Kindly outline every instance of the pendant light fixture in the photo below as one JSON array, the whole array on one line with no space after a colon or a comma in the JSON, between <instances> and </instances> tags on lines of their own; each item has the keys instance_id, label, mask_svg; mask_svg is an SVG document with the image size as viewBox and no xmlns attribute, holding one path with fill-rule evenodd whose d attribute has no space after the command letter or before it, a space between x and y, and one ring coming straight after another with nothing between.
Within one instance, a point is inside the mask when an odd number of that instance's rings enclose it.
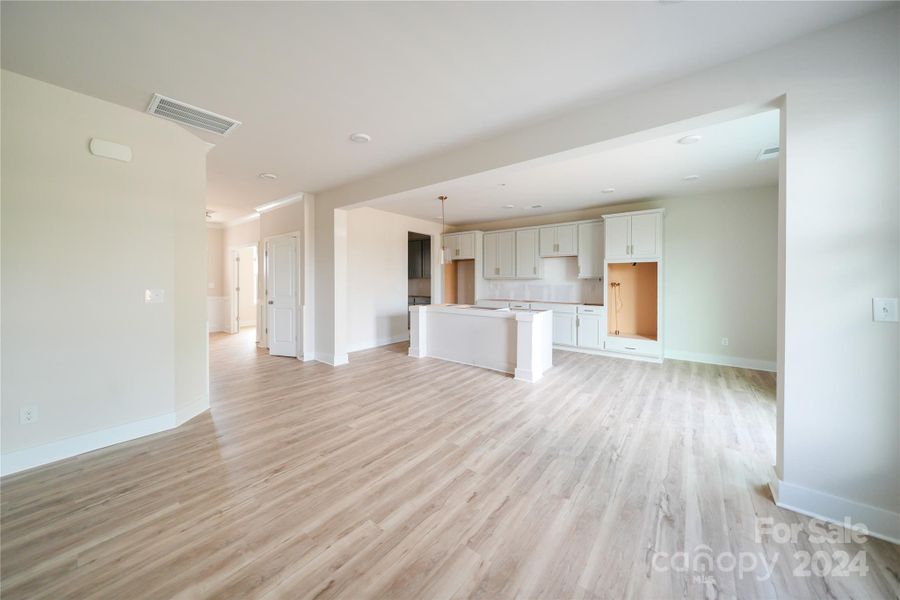
<instances>
[{"instance_id":1,"label":"pendant light fixture","mask_svg":"<svg viewBox=\"0 0 900 600\"><path fill-rule=\"evenodd\" d=\"M445 245L445 233L446 229L445 218L444 204L448 196L442 195L438 197L441 203L441 218L442 224L441 245L440 264L444 265L449 262Z\"/></svg>"}]
</instances>

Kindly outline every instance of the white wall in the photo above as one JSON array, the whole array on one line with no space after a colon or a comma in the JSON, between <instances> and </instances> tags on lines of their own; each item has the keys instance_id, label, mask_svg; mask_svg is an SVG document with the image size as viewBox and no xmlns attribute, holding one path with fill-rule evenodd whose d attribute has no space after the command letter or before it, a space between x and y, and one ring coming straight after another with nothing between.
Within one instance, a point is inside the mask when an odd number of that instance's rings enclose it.
<instances>
[{"instance_id":1,"label":"white wall","mask_svg":"<svg viewBox=\"0 0 900 600\"><path fill-rule=\"evenodd\" d=\"M849 516L900 540L900 412L898 371L900 344L897 325L871 322L871 297L898 295L900 272L900 214L898 107L900 103L900 8L892 6L848 22L652 88L570 112L527 127L459 147L317 194L316 286L320 334L316 346L340 354L347 344L340 320L347 303L345 247L342 207L390 194L557 153L576 153L619 145L745 114L764 106L783 106L779 235L778 335L778 501L795 509L837 519Z\"/></svg>"},{"instance_id":2,"label":"white wall","mask_svg":"<svg viewBox=\"0 0 900 600\"><path fill-rule=\"evenodd\" d=\"M207 391L205 169L207 145L178 126L144 114L2 70L2 264L3 279L2 442L4 473L170 426L208 406ZM134 159L129 163L94 157L88 152L88 141L94 136L132 146ZM27 404L38 407L39 421L25 426L18 423L19 409ZM164 289L165 303L145 305L143 298L146 287Z\"/></svg>"},{"instance_id":3,"label":"white wall","mask_svg":"<svg viewBox=\"0 0 900 600\"><path fill-rule=\"evenodd\" d=\"M256 259L256 247L245 247L238 250L239 262L238 276L239 280L239 291L238 295L239 303L239 318L241 327L255 326L256 322L257 298L255 292L257 284L256 279L257 272L255 267Z\"/></svg>"},{"instance_id":4,"label":"white wall","mask_svg":"<svg viewBox=\"0 0 900 600\"><path fill-rule=\"evenodd\" d=\"M226 291L224 273L227 260L224 255L224 229L220 227L207 227L207 296L226 296Z\"/></svg>"},{"instance_id":5,"label":"white wall","mask_svg":"<svg viewBox=\"0 0 900 600\"><path fill-rule=\"evenodd\" d=\"M665 256L664 283L664 344L667 357L774 370L776 361L777 237L778 187L763 187L692 196L672 197L542 216L474 224L457 230L471 229L492 230L598 218L604 214L664 207ZM492 297L594 302L602 298L603 288L577 280L576 259L544 259L545 280L488 284L486 294L513 294ZM722 337L728 338L729 346L721 346ZM559 273L561 267L569 267L567 272ZM556 298L542 296L556 293Z\"/></svg>"},{"instance_id":6,"label":"white wall","mask_svg":"<svg viewBox=\"0 0 900 600\"><path fill-rule=\"evenodd\" d=\"M408 231L432 235L432 273L439 277L439 250L435 252L441 229L440 224L368 208L348 210L348 260L347 281L349 302L347 308L348 338L348 351L355 351L408 339L407 318L408 272L407 268L408 246Z\"/></svg>"}]
</instances>

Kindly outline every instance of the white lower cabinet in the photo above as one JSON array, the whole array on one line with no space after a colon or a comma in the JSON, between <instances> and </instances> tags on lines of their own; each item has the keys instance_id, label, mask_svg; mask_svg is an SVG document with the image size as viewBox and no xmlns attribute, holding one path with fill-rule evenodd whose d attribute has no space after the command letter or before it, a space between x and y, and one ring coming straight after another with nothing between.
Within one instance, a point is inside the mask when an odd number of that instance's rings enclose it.
<instances>
[{"instance_id":1,"label":"white lower cabinet","mask_svg":"<svg viewBox=\"0 0 900 600\"><path fill-rule=\"evenodd\" d=\"M656 340L651 340L621 336L608 336L605 342L605 349L609 351L651 357L657 357L661 355L661 343Z\"/></svg>"},{"instance_id":2,"label":"white lower cabinet","mask_svg":"<svg viewBox=\"0 0 900 600\"><path fill-rule=\"evenodd\" d=\"M577 345L582 348L593 349L603 349L606 329L606 315L604 307L579 307L577 316L578 320Z\"/></svg>"},{"instance_id":3,"label":"white lower cabinet","mask_svg":"<svg viewBox=\"0 0 900 600\"><path fill-rule=\"evenodd\" d=\"M577 315L570 313L562 313L554 312L553 319L553 342L555 345L570 346L576 346L577 342Z\"/></svg>"}]
</instances>

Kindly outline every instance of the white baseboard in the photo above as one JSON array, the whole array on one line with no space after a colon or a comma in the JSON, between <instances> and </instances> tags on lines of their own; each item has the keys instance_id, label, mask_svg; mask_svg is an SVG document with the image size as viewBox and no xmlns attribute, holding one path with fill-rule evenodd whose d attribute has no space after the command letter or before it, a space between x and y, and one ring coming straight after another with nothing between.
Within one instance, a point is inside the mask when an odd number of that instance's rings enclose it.
<instances>
[{"instance_id":1,"label":"white baseboard","mask_svg":"<svg viewBox=\"0 0 900 600\"><path fill-rule=\"evenodd\" d=\"M370 349L405 341L409 341L409 332L405 332L405 333L378 339L373 341L369 341L353 344L348 348L348 352L356 352Z\"/></svg>"},{"instance_id":2,"label":"white baseboard","mask_svg":"<svg viewBox=\"0 0 900 600\"><path fill-rule=\"evenodd\" d=\"M597 349L587 348L572 346L554 345L552 349L557 350L587 354L612 358L626 359L630 360L660 364L663 362L661 358L655 357L627 354Z\"/></svg>"},{"instance_id":3,"label":"white baseboard","mask_svg":"<svg viewBox=\"0 0 900 600\"><path fill-rule=\"evenodd\" d=\"M675 350L665 350L664 354L666 359L678 360L742 368L772 372L776 372L776 365L775 361L771 361L730 356L690 352Z\"/></svg>"},{"instance_id":4,"label":"white baseboard","mask_svg":"<svg viewBox=\"0 0 900 600\"><path fill-rule=\"evenodd\" d=\"M173 412L64 439L53 442L4 454L0 458L0 474L7 475L64 459L109 446L167 430L176 426L176 414Z\"/></svg>"},{"instance_id":5,"label":"white baseboard","mask_svg":"<svg viewBox=\"0 0 900 600\"><path fill-rule=\"evenodd\" d=\"M868 535L900 545L900 513L887 510L786 482L773 478L769 485L777 506L811 517L839 525L844 525L844 519L849 518L852 523L865 525Z\"/></svg>"},{"instance_id":6,"label":"white baseboard","mask_svg":"<svg viewBox=\"0 0 900 600\"><path fill-rule=\"evenodd\" d=\"M299 359L305 362L311 361L315 361L316 359L316 354L317 353L309 351L311 352L303 352Z\"/></svg>"},{"instance_id":7,"label":"white baseboard","mask_svg":"<svg viewBox=\"0 0 900 600\"><path fill-rule=\"evenodd\" d=\"M341 366L349 363L349 358L347 353L338 355L321 353L316 353L315 360L332 366Z\"/></svg>"},{"instance_id":8,"label":"white baseboard","mask_svg":"<svg viewBox=\"0 0 900 600\"><path fill-rule=\"evenodd\" d=\"M191 404L176 411L175 418L176 426L183 424L209 409L210 407L209 398L205 393Z\"/></svg>"},{"instance_id":9,"label":"white baseboard","mask_svg":"<svg viewBox=\"0 0 900 600\"><path fill-rule=\"evenodd\" d=\"M10 452L0 456L0 475L8 475L107 447L171 429L188 421L209 408L209 398L204 395L192 404L178 411L75 436L33 447Z\"/></svg>"},{"instance_id":10,"label":"white baseboard","mask_svg":"<svg viewBox=\"0 0 900 600\"><path fill-rule=\"evenodd\" d=\"M477 364L454 358L432 354L423 354L423 355L415 358L423 358L428 357L464 365L510 374L515 374L516 369L515 365L498 362L493 362L490 364Z\"/></svg>"},{"instance_id":11,"label":"white baseboard","mask_svg":"<svg viewBox=\"0 0 900 600\"><path fill-rule=\"evenodd\" d=\"M536 377L534 371L527 369L514 368L514 379L530 383L534 383L542 378L543 375Z\"/></svg>"}]
</instances>

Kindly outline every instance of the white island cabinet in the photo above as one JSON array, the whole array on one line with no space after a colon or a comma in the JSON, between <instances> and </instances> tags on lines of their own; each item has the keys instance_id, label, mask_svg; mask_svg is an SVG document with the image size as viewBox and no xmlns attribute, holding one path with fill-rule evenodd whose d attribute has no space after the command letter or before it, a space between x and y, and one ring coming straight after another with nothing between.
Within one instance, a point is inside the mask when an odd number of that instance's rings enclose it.
<instances>
[{"instance_id":1,"label":"white island cabinet","mask_svg":"<svg viewBox=\"0 0 900 600\"><path fill-rule=\"evenodd\" d=\"M498 309L465 305L422 305L410 307L410 342L409 355L417 358L431 357L515 374L515 379L535 383L552 367L553 324L551 311Z\"/></svg>"}]
</instances>

